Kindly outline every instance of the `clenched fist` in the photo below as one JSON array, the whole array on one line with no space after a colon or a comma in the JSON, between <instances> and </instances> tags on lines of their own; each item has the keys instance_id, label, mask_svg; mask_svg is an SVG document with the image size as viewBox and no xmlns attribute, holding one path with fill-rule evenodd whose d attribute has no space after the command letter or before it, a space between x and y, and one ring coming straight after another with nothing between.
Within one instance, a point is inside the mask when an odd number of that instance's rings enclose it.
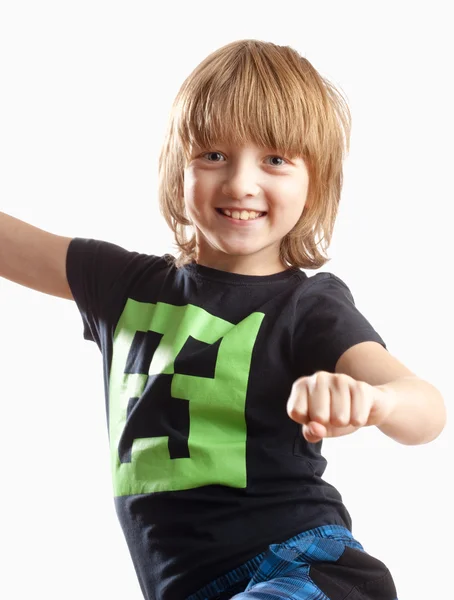
<instances>
[{"instance_id":1,"label":"clenched fist","mask_svg":"<svg viewBox=\"0 0 454 600\"><path fill-rule=\"evenodd\" d=\"M382 424L395 407L395 399L393 395L385 391L379 386L373 386L365 382L358 381L345 374L336 374L324 371L320 371L311 376L298 378L294 383L287 405L287 411L290 418L303 425L303 435L308 442L315 443L326 437L337 437L351 433L357 430L361 427Z\"/></svg>"}]
</instances>

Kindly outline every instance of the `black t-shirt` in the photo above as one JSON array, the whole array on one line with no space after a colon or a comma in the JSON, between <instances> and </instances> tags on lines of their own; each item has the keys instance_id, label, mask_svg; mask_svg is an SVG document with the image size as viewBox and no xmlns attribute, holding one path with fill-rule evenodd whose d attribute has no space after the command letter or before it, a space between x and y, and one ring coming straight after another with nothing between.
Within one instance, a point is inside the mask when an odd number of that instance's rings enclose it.
<instances>
[{"instance_id":1,"label":"black t-shirt","mask_svg":"<svg viewBox=\"0 0 454 600\"><path fill-rule=\"evenodd\" d=\"M332 273L318 273L309 277L297 267L269 276L240 275L192 264L176 270L169 254L161 257L129 251L109 242L74 237L69 246L67 258L67 279L84 323L84 339L96 342L102 354L115 506L145 599L182 600L214 579L266 550L269 544L281 542L305 530L326 524L339 524L351 529L351 519L337 490L322 479L327 462L321 455L322 443L308 444L302 434L301 427L287 416L286 405L295 379L322 370L333 372L338 358L350 347L366 340L386 344L356 307L348 287Z\"/></svg>"}]
</instances>

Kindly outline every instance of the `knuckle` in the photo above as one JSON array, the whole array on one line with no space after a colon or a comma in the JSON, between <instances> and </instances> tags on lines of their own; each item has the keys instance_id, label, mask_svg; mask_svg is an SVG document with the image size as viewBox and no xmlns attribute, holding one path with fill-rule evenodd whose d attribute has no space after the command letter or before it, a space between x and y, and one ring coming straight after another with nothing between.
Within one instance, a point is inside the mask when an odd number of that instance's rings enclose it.
<instances>
[{"instance_id":1,"label":"knuckle","mask_svg":"<svg viewBox=\"0 0 454 600\"><path fill-rule=\"evenodd\" d=\"M293 382L292 387L292 392L297 392L306 389L308 384L307 380L308 379L304 377L298 379Z\"/></svg>"},{"instance_id":2,"label":"knuckle","mask_svg":"<svg viewBox=\"0 0 454 600\"><path fill-rule=\"evenodd\" d=\"M304 412L298 402L289 402L287 406L287 415L293 419L298 419L303 418L304 414Z\"/></svg>"},{"instance_id":3,"label":"knuckle","mask_svg":"<svg viewBox=\"0 0 454 600\"><path fill-rule=\"evenodd\" d=\"M320 371L315 374L317 378L317 381L324 384L329 382L333 379L333 374L325 371Z\"/></svg>"},{"instance_id":4,"label":"knuckle","mask_svg":"<svg viewBox=\"0 0 454 600\"><path fill-rule=\"evenodd\" d=\"M333 381L333 386L337 389L344 389L347 384L347 380L345 375L343 374L334 374L332 381Z\"/></svg>"},{"instance_id":5,"label":"knuckle","mask_svg":"<svg viewBox=\"0 0 454 600\"><path fill-rule=\"evenodd\" d=\"M352 417L351 420L351 424L354 426L359 427L363 427L366 423L366 421L362 418L356 417Z\"/></svg>"},{"instance_id":6,"label":"knuckle","mask_svg":"<svg viewBox=\"0 0 454 600\"><path fill-rule=\"evenodd\" d=\"M287 412L290 417L294 417L298 416L299 413L295 405L291 406L288 406L287 408Z\"/></svg>"},{"instance_id":7,"label":"knuckle","mask_svg":"<svg viewBox=\"0 0 454 600\"><path fill-rule=\"evenodd\" d=\"M347 417L346 415L333 415L332 419L331 420L332 424L336 426L341 427L349 425L350 421Z\"/></svg>"},{"instance_id":8,"label":"knuckle","mask_svg":"<svg viewBox=\"0 0 454 600\"><path fill-rule=\"evenodd\" d=\"M370 387L368 383L360 381L357 381L356 384L356 390L363 395L366 394L369 388Z\"/></svg>"},{"instance_id":9,"label":"knuckle","mask_svg":"<svg viewBox=\"0 0 454 600\"><path fill-rule=\"evenodd\" d=\"M323 425L327 425L330 423L330 419L328 413L327 415L327 411L322 412L322 411L313 412L315 411L311 412L311 420L315 421Z\"/></svg>"}]
</instances>

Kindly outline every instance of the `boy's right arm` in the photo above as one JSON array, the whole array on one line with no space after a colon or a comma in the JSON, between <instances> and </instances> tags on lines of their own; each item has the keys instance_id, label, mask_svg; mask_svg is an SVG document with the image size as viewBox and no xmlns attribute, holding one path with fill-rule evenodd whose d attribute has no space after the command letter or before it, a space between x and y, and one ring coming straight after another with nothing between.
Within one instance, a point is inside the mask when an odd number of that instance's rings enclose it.
<instances>
[{"instance_id":1,"label":"boy's right arm","mask_svg":"<svg viewBox=\"0 0 454 600\"><path fill-rule=\"evenodd\" d=\"M63 298L73 300L66 273L66 259L68 247L72 238L55 235L38 228L4 213L0 212L0 276L22 285L41 292Z\"/></svg>"}]
</instances>

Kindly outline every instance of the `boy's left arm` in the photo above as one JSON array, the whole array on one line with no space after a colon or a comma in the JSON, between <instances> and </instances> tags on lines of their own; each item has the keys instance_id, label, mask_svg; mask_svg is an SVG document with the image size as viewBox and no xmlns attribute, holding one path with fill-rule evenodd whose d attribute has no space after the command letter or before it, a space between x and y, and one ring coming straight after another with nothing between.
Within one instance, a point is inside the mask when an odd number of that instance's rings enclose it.
<instances>
[{"instance_id":1,"label":"boy's left arm","mask_svg":"<svg viewBox=\"0 0 454 600\"><path fill-rule=\"evenodd\" d=\"M362 342L344 352L337 362L334 373L320 371L309 377L300 378L294 383L287 407L289 417L303 425L303 434L308 441L314 443L325 437L336 437L352 433L363 426L375 425L384 433L398 442L408 445L424 444L434 440L442 431L446 422L446 409L442 395L432 384L419 378L377 342Z\"/></svg>"}]
</instances>

